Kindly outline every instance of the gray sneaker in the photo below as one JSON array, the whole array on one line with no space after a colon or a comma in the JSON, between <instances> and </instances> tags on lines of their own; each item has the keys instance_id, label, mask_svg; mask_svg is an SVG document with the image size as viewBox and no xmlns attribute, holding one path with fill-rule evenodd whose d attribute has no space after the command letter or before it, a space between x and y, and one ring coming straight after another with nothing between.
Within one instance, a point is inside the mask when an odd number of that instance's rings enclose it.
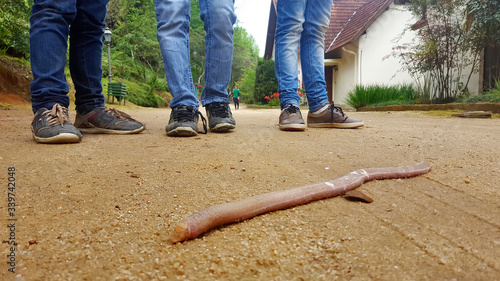
<instances>
[{"instance_id":1,"label":"gray sneaker","mask_svg":"<svg viewBox=\"0 0 500 281\"><path fill-rule=\"evenodd\" d=\"M290 104L285 106L281 113L279 117L279 126L280 130L287 131L303 131L307 128L301 114L300 108L292 104Z\"/></svg>"},{"instance_id":2,"label":"gray sneaker","mask_svg":"<svg viewBox=\"0 0 500 281\"><path fill-rule=\"evenodd\" d=\"M205 106L207 116L210 130L214 132L226 132L235 128L236 123L232 115L230 108L228 104L223 102L213 102Z\"/></svg>"},{"instance_id":3,"label":"gray sneaker","mask_svg":"<svg viewBox=\"0 0 500 281\"><path fill-rule=\"evenodd\" d=\"M141 132L145 129L145 125L137 121L127 114L121 111L119 111L113 108L102 107L98 107L85 114L77 113L75 125L81 132L88 133L122 134L132 134Z\"/></svg>"},{"instance_id":4,"label":"gray sneaker","mask_svg":"<svg viewBox=\"0 0 500 281\"><path fill-rule=\"evenodd\" d=\"M56 103L50 110L42 108L37 111L31 124L32 133L35 140L40 143L76 143L81 141L82 136L78 129L76 129L70 121L68 115L68 109Z\"/></svg>"},{"instance_id":5,"label":"gray sneaker","mask_svg":"<svg viewBox=\"0 0 500 281\"><path fill-rule=\"evenodd\" d=\"M307 122L308 127L319 128L356 128L364 126L364 122L357 119L351 118L344 114L341 108L330 104L328 109L319 114L313 114L310 112L308 113Z\"/></svg>"},{"instance_id":6,"label":"gray sneaker","mask_svg":"<svg viewBox=\"0 0 500 281\"><path fill-rule=\"evenodd\" d=\"M167 136L185 137L194 136L198 135L198 124L199 116L201 116L203 124L204 132L206 135L207 129L206 120L200 112L191 106L179 106L172 109L168 125L166 127L166 132Z\"/></svg>"}]
</instances>

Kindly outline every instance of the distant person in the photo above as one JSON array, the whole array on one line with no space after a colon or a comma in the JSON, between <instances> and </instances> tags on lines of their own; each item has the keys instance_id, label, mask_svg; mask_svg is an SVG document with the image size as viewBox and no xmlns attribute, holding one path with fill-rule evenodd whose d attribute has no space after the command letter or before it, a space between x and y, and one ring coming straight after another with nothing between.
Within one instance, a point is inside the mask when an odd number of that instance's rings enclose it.
<instances>
[{"instance_id":1,"label":"distant person","mask_svg":"<svg viewBox=\"0 0 500 281\"><path fill-rule=\"evenodd\" d=\"M200 100L198 100L193 81L190 64L189 36L190 24L190 0L170 1L154 0L157 22L157 36L161 49L167 82L173 99L169 104L172 110L166 130L167 136L195 136L198 132L198 121L201 116L204 127L204 133L207 132L205 119L199 110ZM201 96L201 104L205 107L208 120L209 127L212 132L226 132L235 128L235 123L228 103L229 95L226 89L229 83L231 74L233 47L233 26L236 20L233 0L221 0L215 1L199 0L200 16L203 21L206 33L205 40L206 51L205 74L205 83Z\"/></svg>"},{"instance_id":2,"label":"distant person","mask_svg":"<svg viewBox=\"0 0 500 281\"><path fill-rule=\"evenodd\" d=\"M307 128L300 112L299 103L300 97L297 92L298 80L298 60L299 44L304 85L309 107L309 111L307 119L307 127L357 128L365 124L360 120L351 118L344 114L341 108L329 103L326 88L324 69L324 36L330 21L332 0L307 0L291 1L279 0L277 4L277 25L275 39L275 70L278 81L281 112L279 119L279 129L287 131L302 131Z\"/></svg>"},{"instance_id":3,"label":"distant person","mask_svg":"<svg viewBox=\"0 0 500 281\"><path fill-rule=\"evenodd\" d=\"M236 86L234 87L232 96L235 107L235 110L239 109L239 102L240 90L238 89L238 85L234 85Z\"/></svg>"},{"instance_id":4,"label":"distant person","mask_svg":"<svg viewBox=\"0 0 500 281\"><path fill-rule=\"evenodd\" d=\"M81 132L97 133L126 134L139 133L145 129L144 125L123 112L105 107L101 84L102 72L101 62L102 56L102 39L107 0L83 1L79 0L65 1L49 0L45 1L35 0L32 9L32 14L30 18L30 58L33 80L30 85L32 108L35 115L31 126L34 139L40 143L73 143L80 142L82 138ZM69 88L65 75L67 44L68 36L70 40L69 47L69 68L75 89L76 119L74 126L70 120L68 114L68 107L71 101L67 95Z\"/></svg>"}]
</instances>

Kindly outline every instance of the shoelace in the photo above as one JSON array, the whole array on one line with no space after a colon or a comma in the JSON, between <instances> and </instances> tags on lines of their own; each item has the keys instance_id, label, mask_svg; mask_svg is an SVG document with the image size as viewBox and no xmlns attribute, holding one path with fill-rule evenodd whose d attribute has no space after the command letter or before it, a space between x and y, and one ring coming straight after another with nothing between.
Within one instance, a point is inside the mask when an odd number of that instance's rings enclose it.
<instances>
[{"instance_id":1,"label":"shoelace","mask_svg":"<svg viewBox=\"0 0 500 281\"><path fill-rule=\"evenodd\" d=\"M296 113L300 110L299 109L297 106L293 105L289 104L291 105L289 105L283 109L285 110L290 114L288 115L295 113Z\"/></svg>"},{"instance_id":2,"label":"shoelace","mask_svg":"<svg viewBox=\"0 0 500 281\"><path fill-rule=\"evenodd\" d=\"M117 110L114 108L105 108L104 110L105 112L110 114L118 118L123 119L125 119L136 122L143 124L142 123L132 118L131 116L124 112Z\"/></svg>"},{"instance_id":3,"label":"shoelace","mask_svg":"<svg viewBox=\"0 0 500 281\"><path fill-rule=\"evenodd\" d=\"M228 108L225 103L215 103L210 106L210 111L211 115L215 117L219 117L224 118L229 117L229 113Z\"/></svg>"},{"instance_id":4,"label":"shoelace","mask_svg":"<svg viewBox=\"0 0 500 281\"><path fill-rule=\"evenodd\" d=\"M207 121L199 110L198 112L197 110L196 114L198 114L201 118L203 126L204 132L201 133L206 134L207 134Z\"/></svg>"},{"instance_id":5,"label":"shoelace","mask_svg":"<svg viewBox=\"0 0 500 281\"><path fill-rule=\"evenodd\" d=\"M174 121L181 122L188 121L192 121L197 114L200 118L201 118L203 126L204 132L200 132L206 135L208 131L207 128L207 121L204 117L200 111L196 110L197 111L193 110L185 109L187 110L176 110L174 115L172 117Z\"/></svg>"},{"instance_id":6,"label":"shoelace","mask_svg":"<svg viewBox=\"0 0 500 281\"><path fill-rule=\"evenodd\" d=\"M330 105L331 107L330 114L331 112L331 121L333 124L334 120L334 110L336 110L343 116L341 117L346 117L342 120L344 121L348 118L343 112L342 108L334 105L333 101Z\"/></svg>"},{"instance_id":7,"label":"shoelace","mask_svg":"<svg viewBox=\"0 0 500 281\"><path fill-rule=\"evenodd\" d=\"M149 130L147 129L145 124L141 122L136 120L126 113L118 110L114 108L107 108L107 106L104 110L105 112L116 117L120 119L125 119L131 121L136 122L140 124L149 132Z\"/></svg>"},{"instance_id":8,"label":"shoelace","mask_svg":"<svg viewBox=\"0 0 500 281\"><path fill-rule=\"evenodd\" d=\"M69 122L68 118L67 117L67 109L58 104L55 104L52 108L52 109L44 111L42 114L48 116L47 120L50 126L60 125L63 127L65 122Z\"/></svg>"}]
</instances>

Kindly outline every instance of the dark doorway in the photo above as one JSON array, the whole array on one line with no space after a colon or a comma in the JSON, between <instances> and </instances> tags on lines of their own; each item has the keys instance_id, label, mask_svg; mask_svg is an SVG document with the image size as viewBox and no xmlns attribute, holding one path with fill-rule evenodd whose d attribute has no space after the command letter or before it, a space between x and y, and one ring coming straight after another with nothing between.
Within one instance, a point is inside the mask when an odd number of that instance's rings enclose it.
<instances>
[{"instance_id":1,"label":"dark doorway","mask_svg":"<svg viewBox=\"0 0 500 281\"><path fill-rule=\"evenodd\" d=\"M328 95L328 99L331 104L333 100L333 70L333 66L325 66L325 74L326 86Z\"/></svg>"},{"instance_id":2,"label":"dark doorway","mask_svg":"<svg viewBox=\"0 0 500 281\"><path fill-rule=\"evenodd\" d=\"M495 83L496 81L500 80L500 45L495 46L490 46L485 49L484 62L484 71L483 84L483 88L488 89L494 88L496 86Z\"/></svg>"}]
</instances>

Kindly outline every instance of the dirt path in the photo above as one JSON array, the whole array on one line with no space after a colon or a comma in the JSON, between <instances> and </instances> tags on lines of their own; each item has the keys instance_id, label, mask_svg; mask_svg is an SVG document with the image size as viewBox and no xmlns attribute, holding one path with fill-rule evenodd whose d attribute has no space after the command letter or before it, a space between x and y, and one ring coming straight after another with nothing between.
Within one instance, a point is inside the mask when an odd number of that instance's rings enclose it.
<instances>
[{"instance_id":1,"label":"dirt path","mask_svg":"<svg viewBox=\"0 0 500 281\"><path fill-rule=\"evenodd\" d=\"M33 114L27 110L0 110L0 181L3 188L0 209L0 219L5 227L8 218L7 201L8 167L16 167L16 229L15 274L8 272L9 229L2 226L0 280L399 280L500 280L500 119L453 119L408 112L388 113L349 113L354 117L365 120L366 127L359 130L309 129L305 132L280 132L276 126L279 111L242 109L234 112L238 127L233 133L200 135L194 138L168 138L163 131L169 114L169 109L134 109L129 111L134 117L147 123L150 132L132 136L85 135L82 143L71 145L39 145L32 140L29 125ZM361 168L410 165L422 161L432 162L433 168L428 175L412 179L377 181L364 184L360 189L376 200L370 204L348 201L339 197L268 214L214 230L195 240L172 245L169 236L174 226L181 218L210 205L241 199L253 195L334 179Z\"/></svg>"}]
</instances>

